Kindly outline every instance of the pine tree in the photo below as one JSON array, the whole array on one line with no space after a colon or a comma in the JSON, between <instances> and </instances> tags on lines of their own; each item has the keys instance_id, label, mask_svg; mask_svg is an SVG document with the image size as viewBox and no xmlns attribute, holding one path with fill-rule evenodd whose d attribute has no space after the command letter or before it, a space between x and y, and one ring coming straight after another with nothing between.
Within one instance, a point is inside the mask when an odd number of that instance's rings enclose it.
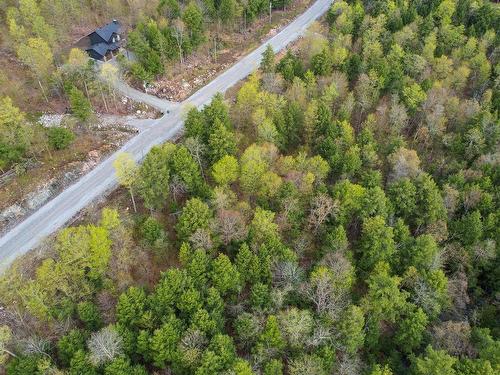
<instances>
[{"instance_id":1,"label":"pine tree","mask_svg":"<svg viewBox=\"0 0 500 375\"><path fill-rule=\"evenodd\" d=\"M89 101L85 96L82 91L81 91L75 87L72 87L69 92L69 98L71 110L75 117L82 121L87 121L92 113L92 107Z\"/></svg>"},{"instance_id":2,"label":"pine tree","mask_svg":"<svg viewBox=\"0 0 500 375\"><path fill-rule=\"evenodd\" d=\"M270 73L274 71L275 67L275 54L271 44L268 44L265 50L262 55L262 61L261 59L260 69L265 73Z\"/></svg>"}]
</instances>

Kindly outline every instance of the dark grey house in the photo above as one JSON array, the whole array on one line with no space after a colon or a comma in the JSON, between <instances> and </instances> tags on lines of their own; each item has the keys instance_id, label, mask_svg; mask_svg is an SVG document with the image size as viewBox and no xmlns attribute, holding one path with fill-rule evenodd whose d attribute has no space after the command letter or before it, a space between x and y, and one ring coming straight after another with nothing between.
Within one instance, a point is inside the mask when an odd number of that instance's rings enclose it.
<instances>
[{"instance_id":1,"label":"dark grey house","mask_svg":"<svg viewBox=\"0 0 500 375\"><path fill-rule=\"evenodd\" d=\"M78 44L88 53L90 57L97 60L104 61L113 56L116 51L118 51L121 46L123 41L121 24L116 20L113 21L100 28L97 29L86 37L81 40Z\"/></svg>"}]
</instances>

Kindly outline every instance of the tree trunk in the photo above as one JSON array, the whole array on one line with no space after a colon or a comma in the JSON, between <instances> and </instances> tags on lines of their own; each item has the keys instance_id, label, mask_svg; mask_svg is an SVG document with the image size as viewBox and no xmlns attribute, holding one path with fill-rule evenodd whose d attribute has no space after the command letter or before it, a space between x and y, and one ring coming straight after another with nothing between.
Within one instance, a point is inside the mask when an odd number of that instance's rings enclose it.
<instances>
[{"instance_id":1,"label":"tree trunk","mask_svg":"<svg viewBox=\"0 0 500 375\"><path fill-rule=\"evenodd\" d=\"M10 351L4 348L3 351L4 352L16 358L17 358L17 355L16 355Z\"/></svg>"},{"instance_id":2,"label":"tree trunk","mask_svg":"<svg viewBox=\"0 0 500 375\"><path fill-rule=\"evenodd\" d=\"M182 50L182 46L179 42L179 53L181 68L183 65L183 57Z\"/></svg>"},{"instance_id":3,"label":"tree trunk","mask_svg":"<svg viewBox=\"0 0 500 375\"><path fill-rule=\"evenodd\" d=\"M44 89L42 85L40 80L38 78L38 82L40 87L42 91L43 96L46 102L49 104L49 102Z\"/></svg>"},{"instance_id":4,"label":"tree trunk","mask_svg":"<svg viewBox=\"0 0 500 375\"><path fill-rule=\"evenodd\" d=\"M109 111L106 100L105 101L105 97L102 89L101 87L101 95L106 111L109 112Z\"/></svg>"},{"instance_id":5,"label":"tree trunk","mask_svg":"<svg viewBox=\"0 0 500 375\"><path fill-rule=\"evenodd\" d=\"M82 78L84 85L85 90L87 98L89 101L90 103L90 96L88 90L87 84L85 80L83 78L82 76Z\"/></svg>"},{"instance_id":6,"label":"tree trunk","mask_svg":"<svg viewBox=\"0 0 500 375\"><path fill-rule=\"evenodd\" d=\"M129 189L133 205L134 212L137 213L137 210L135 201L132 188Z\"/></svg>"}]
</instances>

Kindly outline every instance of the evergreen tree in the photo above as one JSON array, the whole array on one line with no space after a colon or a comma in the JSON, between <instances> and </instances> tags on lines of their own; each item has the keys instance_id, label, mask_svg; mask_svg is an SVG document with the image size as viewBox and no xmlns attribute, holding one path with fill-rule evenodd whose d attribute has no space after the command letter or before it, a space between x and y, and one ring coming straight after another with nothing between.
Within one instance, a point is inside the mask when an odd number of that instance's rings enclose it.
<instances>
[{"instance_id":1,"label":"evergreen tree","mask_svg":"<svg viewBox=\"0 0 500 375\"><path fill-rule=\"evenodd\" d=\"M81 91L75 87L72 87L69 92L69 99L72 113L76 116L75 117L82 121L87 121L92 113L92 107L89 101Z\"/></svg>"},{"instance_id":2,"label":"evergreen tree","mask_svg":"<svg viewBox=\"0 0 500 375\"><path fill-rule=\"evenodd\" d=\"M262 55L262 59L260 65L260 69L265 73L270 73L274 71L275 67L275 54L273 49L271 45L269 43Z\"/></svg>"}]
</instances>

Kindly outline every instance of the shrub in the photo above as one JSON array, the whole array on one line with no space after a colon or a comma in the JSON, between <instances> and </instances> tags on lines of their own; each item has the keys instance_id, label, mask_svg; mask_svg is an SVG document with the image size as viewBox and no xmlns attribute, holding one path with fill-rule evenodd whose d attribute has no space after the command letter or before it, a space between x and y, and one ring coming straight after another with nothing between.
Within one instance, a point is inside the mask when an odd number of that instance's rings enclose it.
<instances>
[{"instance_id":1,"label":"shrub","mask_svg":"<svg viewBox=\"0 0 500 375\"><path fill-rule=\"evenodd\" d=\"M141 224L140 231L142 238L146 244L155 248L163 247L166 243L167 238L164 230L160 222L153 217L149 217Z\"/></svg>"},{"instance_id":2,"label":"shrub","mask_svg":"<svg viewBox=\"0 0 500 375\"><path fill-rule=\"evenodd\" d=\"M85 325L89 330L94 331L101 327L102 321L100 313L96 305L89 301L84 301L86 302L81 302L77 305L78 317Z\"/></svg>"},{"instance_id":3,"label":"shrub","mask_svg":"<svg viewBox=\"0 0 500 375\"><path fill-rule=\"evenodd\" d=\"M74 141L75 137L74 133L70 130L65 128L54 127L49 129L47 134L50 147L53 149L58 150L65 149Z\"/></svg>"}]
</instances>

